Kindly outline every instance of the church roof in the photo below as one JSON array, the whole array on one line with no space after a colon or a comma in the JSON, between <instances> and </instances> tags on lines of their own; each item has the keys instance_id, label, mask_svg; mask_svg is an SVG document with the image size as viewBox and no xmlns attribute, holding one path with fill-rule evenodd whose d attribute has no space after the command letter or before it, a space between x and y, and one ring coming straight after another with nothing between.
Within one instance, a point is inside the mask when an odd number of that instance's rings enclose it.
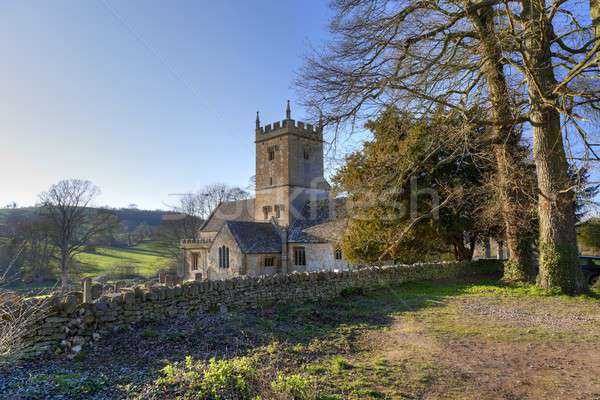
<instances>
[{"instance_id":1,"label":"church roof","mask_svg":"<svg viewBox=\"0 0 600 400\"><path fill-rule=\"evenodd\" d=\"M302 218L295 221L289 229L288 238L288 242L297 243L325 243L331 241L340 241L347 225L346 198L338 198L333 200L320 200L307 202L302 212Z\"/></svg>"},{"instance_id":2,"label":"church roof","mask_svg":"<svg viewBox=\"0 0 600 400\"><path fill-rule=\"evenodd\" d=\"M254 221L254 198L239 200L235 201L223 202L214 210L199 230L205 232L218 232L227 221Z\"/></svg>"},{"instance_id":3,"label":"church roof","mask_svg":"<svg viewBox=\"0 0 600 400\"><path fill-rule=\"evenodd\" d=\"M281 253L281 237L276 227L270 223L239 221L227 221L226 224L243 253Z\"/></svg>"},{"instance_id":4,"label":"church roof","mask_svg":"<svg viewBox=\"0 0 600 400\"><path fill-rule=\"evenodd\" d=\"M318 239L334 242L340 242L347 227L348 222L347 218L337 218L337 219L320 224L315 225L308 228L304 229L305 234Z\"/></svg>"}]
</instances>

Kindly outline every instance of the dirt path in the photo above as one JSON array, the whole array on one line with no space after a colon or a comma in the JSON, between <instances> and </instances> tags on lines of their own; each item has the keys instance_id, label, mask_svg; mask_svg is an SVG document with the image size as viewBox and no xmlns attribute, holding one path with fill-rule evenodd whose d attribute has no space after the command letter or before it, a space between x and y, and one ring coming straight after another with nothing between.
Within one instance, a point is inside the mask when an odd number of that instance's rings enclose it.
<instances>
[{"instance_id":1,"label":"dirt path","mask_svg":"<svg viewBox=\"0 0 600 400\"><path fill-rule=\"evenodd\" d=\"M597 304L565 304L555 299L538 299L527 302L503 298L468 297L449 300L432 312L417 311L397 316L389 329L368 332L360 340L360 351L350 360L362 368L376 362L387 366L388 380L397 382L395 389L376 384L388 398L461 399L600 399L600 353L597 349L600 313ZM416 374L418 370L425 371L427 376Z\"/></svg>"}]
</instances>

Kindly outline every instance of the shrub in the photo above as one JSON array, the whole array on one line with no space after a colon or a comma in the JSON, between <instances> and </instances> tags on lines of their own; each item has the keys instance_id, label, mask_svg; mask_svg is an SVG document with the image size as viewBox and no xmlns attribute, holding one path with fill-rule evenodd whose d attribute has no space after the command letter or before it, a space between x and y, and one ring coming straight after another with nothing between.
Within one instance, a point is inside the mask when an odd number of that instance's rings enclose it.
<instances>
[{"instance_id":1,"label":"shrub","mask_svg":"<svg viewBox=\"0 0 600 400\"><path fill-rule=\"evenodd\" d=\"M257 376L256 370L250 358L243 357L238 359L226 360L218 360L212 358L204 372L204 378L202 384L203 389L202 393L207 396L211 396L216 399L235 397L236 393L242 399L250 399ZM232 394L222 397L222 394Z\"/></svg>"},{"instance_id":2,"label":"shrub","mask_svg":"<svg viewBox=\"0 0 600 400\"><path fill-rule=\"evenodd\" d=\"M236 399L245 400L253 399L257 393L258 381L258 375L254 364L254 360L250 357L243 357L225 360L210 359L208 363L195 362L188 355L182 365L174 364L168 364L162 369L163 377L157 380L157 384L167 386L175 392L189 393L194 392L200 398L214 400Z\"/></svg>"},{"instance_id":3,"label":"shrub","mask_svg":"<svg viewBox=\"0 0 600 400\"><path fill-rule=\"evenodd\" d=\"M290 375L285 375L279 374L276 379L276 380L271 383L271 387L273 391L280 395L282 395L295 400L306 400L314 398L314 392L310 381L306 378L298 374Z\"/></svg>"},{"instance_id":4,"label":"shrub","mask_svg":"<svg viewBox=\"0 0 600 400\"><path fill-rule=\"evenodd\" d=\"M347 360L340 356L336 356L331 359L331 365L332 371L338 373L344 370L350 369L352 366Z\"/></svg>"}]
</instances>

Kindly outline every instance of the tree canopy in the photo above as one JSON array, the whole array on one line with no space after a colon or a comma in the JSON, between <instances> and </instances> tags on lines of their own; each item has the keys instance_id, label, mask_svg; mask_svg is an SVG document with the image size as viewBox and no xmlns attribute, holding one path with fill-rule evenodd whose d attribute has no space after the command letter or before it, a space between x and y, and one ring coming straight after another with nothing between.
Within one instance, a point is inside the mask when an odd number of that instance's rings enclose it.
<instances>
[{"instance_id":1,"label":"tree canopy","mask_svg":"<svg viewBox=\"0 0 600 400\"><path fill-rule=\"evenodd\" d=\"M348 156L346 163L336 175L335 182L339 189L347 192L351 203L351 220L343 244L345 254L354 261L371 262L387 259L403 262L422 261L424 254L453 253L457 260L471 259L476 241L502 229L496 218L484 217L484 213L497 212L488 181L494 177L493 163L480 147L485 129L473 126L465 127L459 119L448 119L441 112L428 119L419 119L390 106L378 119L369 122L367 126L373 134L373 139L365 144L363 149ZM471 139L465 141L465 134Z\"/></svg>"}]
</instances>

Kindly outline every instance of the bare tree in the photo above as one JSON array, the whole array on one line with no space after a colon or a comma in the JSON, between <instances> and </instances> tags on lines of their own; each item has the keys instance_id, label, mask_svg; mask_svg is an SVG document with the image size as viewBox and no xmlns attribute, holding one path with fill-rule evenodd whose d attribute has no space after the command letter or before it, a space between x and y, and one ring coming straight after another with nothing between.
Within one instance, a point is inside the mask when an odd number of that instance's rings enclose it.
<instances>
[{"instance_id":1,"label":"bare tree","mask_svg":"<svg viewBox=\"0 0 600 400\"><path fill-rule=\"evenodd\" d=\"M205 186L199 193L195 194L204 200L203 205L206 219L222 202L240 200L248 198L250 196L249 192L239 187L232 187L222 183L216 183Z\"/></svg>"},{"instance_id":2,"label":"bare tree","mask_svg":"<svg viewBox=\"0 0 600 400\"><path fill-rule=\"evenodd\" d=\"M590 0L590 12L594 29L594 32L596 40L600 40L600 0ZM597 57L598 61L598 66L600 70L600 53Z\"/></svg>"},{"instance_id":3,"label":"bare tree","mask_svg":"<svg viewBox=\"0 0 600 400\"><path fill-rule=\"evenodd\" d=\"M539 196L538 201L540 257L540 285L547 288L558 288L565 292L574 293L582 291L586 285L579 265L575 226L575 205L576 193L573 181L569 176L569 167L563 139L562 123L572 123L578 130L585 146L595 154L579 122L589 113L588 106L596 110L600 105L600 87L597 83L598 67L595 60L600 50L600 42L593 32L593 26L585 26L572 8L577 4L567 1L555 1L549 4L541 0L520 0L520 12L509 6L503 7L502 11L508 20L509 32L514 39L521 37L525 40L515 40L510 65L522 73L526 81L529 100L529 121L532 127L534 143L533 154L536 165Z\"/></svg>"},{"instance_id":4,"label":"bare tree","mask_svg":"<svg viewBox=\"0 0 600 400\"><path fill-rule=\"evenodd\" d=\"M373 0L351 1L340 0L334 3L338 12L330 26L337 39L324 53L317 53L308 59L299 83L307 92L307 105L325 114L326 121L335 123L369 117L391 104L407 109L426 117L442 106L451 115L463 116L465 125L489 126L486 149L493 148L493 154L482 154L481 157L494 157L498 174L498 189L511 261L506 276L516 280L528 279L531 274L531 224L523 223L523 211L532 208L521 205L531 199L520 189L516 173L519 169L521 131L517 126L527 118L521 110L524 101L520 93L512 89L505 74L502 51L496 32L493 9L489 2L476 3L424 1L418 2L402 1L396 2ZM465 144L461 150L472 152Z\"/></svg>"},{"instance_id":5,"label":"bare tree","mask_svg":"<svg viewBox=\"0 0 600 400\"><path fill-rule=\"evenodd\" d=\"M497 192L504 222L506 241L510 256L504 270L504 280L525 281L533 278L532 239L534 229L530 222L533 202L523 184L528 180L526 174L529 170L523 163L524 156L520 146L521 130L515 123L515 105L509 89L506 75L504 69L502 44L498 36L499 30L494 22L495 12L493 6L481 1L471 3L465 2L466 11L480 44L477 49L481 59L481 71L489 93L490 115L492 121L490 142L496 164Z\"/></svg>"},{"instance_id":6,"label":"bare tree","mask_svg":"<svg viewBox=\"0 0 600 400\"><path fill-rule=\"evenodd\" d=\"M156 236L162 241L169 250L175 257L179 256L179 242L183 239L197 239L202 225L222 202L239 200L244 199L249 197L249 193L238 187L231 187L223 183L214 183L206 186L202 189L196 192L184 193L179 199L178 203L171 206L172 212L165 214L163 221L157 232Z\"/></svg>"},{"instance_id":7,"label":"bare tree","mask_svg":"<svg viewBox=\"0 0 600 400\"><path fill-rule=\"evenodd\" d=\"M81 251L90 238L103 230L110 220L111 213L105 210L91 209L93 200L99 195L100 191L92 182L85 180L71 179L61 181L51 186L49 190L40 195L40 202L41 212L50 222L52 239L59 252L59 262L61 274L61 280L63 291L68 287L69 279L69 266L73 256Z\"/></svg>"},{"instance_id":8,"label":"bare tree","mask_svg":"<svg viewBox=\"0 0 600 400\"><path fill-rule=\"evenodd\" d=\"M55 260L56 250L50 235L50 225L48 219L36 213L24 213L7 217L7 225L11 226L14 232L14 237L22 251L19 261L22 270L21 279L28 281L42 281L54 277L53 264Z\"/></svg>"},{"instance_id":9,"label":"bare tree","mask_svg":"<svg viewBox=\"0 0 600 400\"><path fill-rule=\"evenodd\" d=\"M338 0L333 2L336 13L330 26L335 38L328 46L309 57L298 83L306 93L306 105L319 113L324 113L327 123L355 122L378 113L391 104L426 116L441 105L450 113L464 116L466 122L492 127L490 141L494 143L504 221L514 264L524 264L531 232L519 229L522 217L518 207L530 199L520 192L515 157L520 137L516 128L523 123L532 128L539 197L540 247L550 251L564 268L550 266L550 257L541 257L542 278L549 272L559 279L542 279L542 285L574 293L581 290L576 263L576 248L572 206L574 187L566 177L568 166L561 134L561 120L576 127L586 148L593 151L578 122L599 106L596 59L599 41L592 36L592 27L583 25L574 9L578 3L567 0L547 2L541 0L519 1L482 0L478 1ZM469 119L469 109L480 109L477 120ZM516 274L524 275L528 269L520 268Z\"/></svg>"}]
</instances>

